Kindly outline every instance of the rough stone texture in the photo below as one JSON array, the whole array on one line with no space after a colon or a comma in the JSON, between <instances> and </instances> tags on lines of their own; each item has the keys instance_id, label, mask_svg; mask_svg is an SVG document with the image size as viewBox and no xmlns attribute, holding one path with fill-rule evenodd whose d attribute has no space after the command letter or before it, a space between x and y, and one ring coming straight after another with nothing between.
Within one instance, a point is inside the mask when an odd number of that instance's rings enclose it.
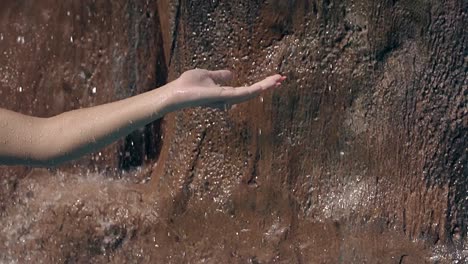
<instances>
[{"instance_id":1,"label":"rough stone texture","mask_svg":"<svg viewBox=\"0 0 468 264\"><path fill-rule=\"evenodd\" d=\"M463 263L467 261L468 187L467 155L468 109L467 69L468 63L466 26L468 3L462 0L416 0L340 1L318 0L222 1L182 0L109 2L111 1L45 1L1 2L0 11L2 95L1 107L44 116L132 95L192 68L231 68L236 74L236 85L244 85L273 72L280 72L288 76L288 82L281 88L227 112L208 109L192 109L168 115L163 128L164 142L159 153L159 124L152 127L156 132L138 133L129 138L137 147L127 162L119 161L118 146L110 147L103 162L80 161L75 165L80 168L107 166L116 168L140 165L139 157L160 158L147 171L122 174L115 180L116 173L74 173L66 169L55 171L21 169L9 174L10 184L2 184L0 247L0 261L10 262L77 263L160 263L207 262L272 263ZM67 10L90 20L67 19ZM139 180L149 172L152 176L149 182ZM100 87L94 96L89 90L93 86ZM53 93L57 95L53 105L48 97ZM140 143L149 136L154 140L144 144ZM47 62L38 69L37 60ZM77 34L70 44L71 31ZM80 81L80 71L84 72L85 80Z\"/></svg>"}]
</instances>

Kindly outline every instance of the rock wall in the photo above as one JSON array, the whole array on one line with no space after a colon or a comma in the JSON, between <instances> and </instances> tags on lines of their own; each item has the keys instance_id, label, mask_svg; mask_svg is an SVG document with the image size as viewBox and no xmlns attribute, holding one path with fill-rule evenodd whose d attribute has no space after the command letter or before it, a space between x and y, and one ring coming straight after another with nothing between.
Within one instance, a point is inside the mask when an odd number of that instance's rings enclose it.
<instances>
[{"instance_id":1,"label":"rock wall","mask_svg":"<svg viewBox=\"0 0 468 264\"><path fill-rule=\"evenodd\" d=\"M168 115L162 128L163 140L159 140L160 123L137 133L107 150L102 162L79 161L75 168L129 168L146 163L139 172L118 173L84 173L64 168L57 171L32 170L10 173L10 187L4 187L1 234L0 260L11 261L41 260L45 262L98 262L129 263L179 262L318 263L447 263L467 261L468 185L467 152L467 36L465 32L468 4L462 0L407 0L351 1L306 0L234 1L168 1L86 2L5 2L1 5L2 62L2 98L0 106L44 116L129 96L175 78L184 71L195 67L214 69L228 68L235 72L236 86L250 83L270 73L279 72L289 77L285 86L227 112L209 109L191 109ZM68 19L68 9L91 20ZM16 75L35 76L17 80L32 80L29 85L13 80ZM46 62L44 70L37 70L37 57ZM52 104L46 92L58 95ZM36 99L36 103L23 106L22 102ZM18 15L31 8L33 14ZM126 160L118 152L128 152ZM49 39L53 31L58 39ZM42 77L51 72L52 78Z\"/></svg>"}]
</instances>

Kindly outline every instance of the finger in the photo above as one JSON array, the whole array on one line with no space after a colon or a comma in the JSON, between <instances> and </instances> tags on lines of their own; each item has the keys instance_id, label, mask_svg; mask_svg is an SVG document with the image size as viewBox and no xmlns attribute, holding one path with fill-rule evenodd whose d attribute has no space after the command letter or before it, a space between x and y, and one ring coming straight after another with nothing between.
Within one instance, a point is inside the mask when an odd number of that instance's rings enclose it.
<instances>
[{"instance_id":1,"label":"finger","mask_svg":"<svg viewBox=\"0 0 468 264\"><path fill-rule=\"evenodd\" d=\"M224 96L227 99L241 99L246 98L243 100L247 100L256 96L262 92L271 88L276 87L276 84L281 81L282 76L278 74L269 77L248 87L241 87L233 89L227 90L225 91Z\"/></svg>"},{"instance_id":2,"label":"finger","mask_svg":"<svg viewBox=\"0 0 468 264\"><path fill-rule=\"evenodd\" d=\"M233 73L227 70L220 70L218 71L209 71L208 73L210 77L214 80L214 82L220 85L225 85L230 83L233 77Z\"/></svg>"},{"instance_id":3,"label":"finger","mask_svg":"<svg viewBox=\"0 0 468 264\"><path fill-rule=\"evenodd\" d=\"M263 91L267 90L276 86L276 84L281 83L283 78L281 75L277 74L272 76L271 76L261 81L256 83L249 87L247 88L255 92L256 91Z\"/></svg>"},{"instance_id":4,"label":"finger","mask_svg":"<svg viewBox=\"0 0 468 264\"><path fill-rule=\"evenodd\" d=\"M275 75L267 78L251 86L247 87L234 88L226 89L223 96L224 100L228 101L232 105L238 104L252 99L260 95L264 91L268 90L268 89L280 86L282 77L281 75Z\"/></svg>"}]
</instances>

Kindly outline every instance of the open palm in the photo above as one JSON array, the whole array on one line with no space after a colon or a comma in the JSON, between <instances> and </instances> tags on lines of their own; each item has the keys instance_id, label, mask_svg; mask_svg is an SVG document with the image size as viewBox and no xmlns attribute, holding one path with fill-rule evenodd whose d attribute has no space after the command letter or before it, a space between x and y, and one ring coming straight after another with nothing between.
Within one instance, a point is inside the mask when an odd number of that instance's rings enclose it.
<instances>
[{"instance_id":1,"label":"open palm","mask_svg":"<svg viewBox=\"0 0 468 264\"><path fill-rule=\"evenodd\" d=\"M177 84L174 92L180 105L184 107L205 106L221 108L228 108L233 105L249 100L257 96L264 91L279 86L286 78L278 74L269 77L250 86L240 87L223 86L230 82L233 76L231 72L226 70L212 71L198 69L185 72L175 82Z\"/></svg>"}]
</instances>

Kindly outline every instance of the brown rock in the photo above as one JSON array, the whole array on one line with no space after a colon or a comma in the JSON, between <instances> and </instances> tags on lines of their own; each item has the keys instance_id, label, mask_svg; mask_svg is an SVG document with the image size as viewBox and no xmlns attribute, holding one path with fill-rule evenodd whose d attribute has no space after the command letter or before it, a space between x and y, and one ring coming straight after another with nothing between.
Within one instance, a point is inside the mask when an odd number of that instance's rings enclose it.
<instances>
[{"instance_id":1,"label":"brown rock","mask_svg":"<svg viewBox=\"0 0 468 264\"><path fill-rule=\"evenodd\" d=\"M283 87L227 112L208 109L191 109L166 116L163 130L164 142L159 152L158 125L132 136L136 150L120 143L106 150L102 162L87 158L74 164L79 168L127 168L141 164L144 156L159 160L134 173L79 173L67 168L54 171L13 169L2 188L0 239L0 261L23 262L165 263L210 262L273 263L465 263L467 256L467 150L466 63L467 37L463 30L467 20L466 4L462 0L436 1L240 1L129 1L118 4L108 1L66 3L51 1L2 1L0 15L2 92L0 106L30 114L47 116L78 107L93 105L139 93L192 68L231 69L236 73L236 85L244 85L276 71L289 76ZM124 161L115 154L117 149L130 149L132 159ZM131 184L145 176L151 179L147 184ZM96 94L88 92L93 86L100 87ZM67 10L82 20L67 17ZM49 94L57 95L52 104Z\"/></svg>"},{"instance_id":2,"label":"brown rock","mask_svg":"<svg viewBox=\"0 0 468 264\"><path fill-rule=\"evenodd\" d=\"M461 11L461 1L436 2L358 1L354 4L325 1L270 1L264 4L250 1L229 1L215 5L202 1L182 1L181 28L170 73L173 77L189 68L232 68L237 75L238 85L245 84L273 72L280 72L288 76L289 82L282 88L226 113L196 109L177 113L167 119L170 124L163 149L164 161L158 164L165 174L153 173L154 189L159 190L158 197L168 201L166 215L170 220L189 217L201 208L200 201L210 201L220 210L245 221L244 229L270 234L262 243L273 244L275 249L265 257L253 256L251 262L273 262L273 256L281 261L320 263L332 256L338 257L329 263L409 263L466 260L467 155L466 80L465 62L466 36L461 29L467 18ZM304 245L298 241L307 229L303 223L321 223L332 221L339 227L332 236L324 226L313 228L322 238L334 240L337 246L327 245L328 252L321 258L310 260L318 246L300 250ZM440 246L454 249L460 255L443 257L434 250ZM422 241L423 248L432 249L434 253L423 252L405 238ZM250 237L246 243L253 247L260 244ZM268 224L264 226L255 224L263 218ZM386 240L385 246L375 242L378 238ZM298 251L310 258L298 258ZM282 245L291 249L282 252ZM269 252L264 248L258 254ZM248 255L235 255L242 259Z\"/></svg>"}]
</instances>

